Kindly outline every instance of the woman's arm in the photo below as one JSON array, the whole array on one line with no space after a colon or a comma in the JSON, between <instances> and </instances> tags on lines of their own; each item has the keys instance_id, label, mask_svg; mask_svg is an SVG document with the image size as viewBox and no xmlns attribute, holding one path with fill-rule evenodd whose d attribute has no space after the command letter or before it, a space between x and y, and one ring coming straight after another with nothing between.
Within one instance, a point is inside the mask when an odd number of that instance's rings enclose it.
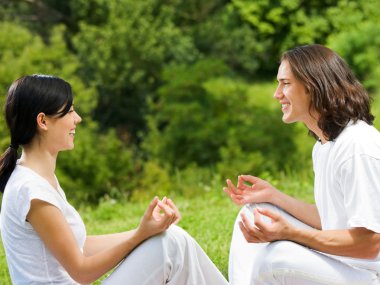
<instances>
[{"instance_id":1,"label":"woman's arm","mask_svg":"<svg viewBox=\"0 0 380 285\"><path fill-rule=\"evenodd\" d=\"M247 175L239 175L237 186L232 184L231 180L227 179L227 187L223 189L230 197L235 204L242 205L252 203L270 203L279 207L301 221L317 229L321 229L321 223L318 211L315 205L298 200L278 190L268 182L255 176ZM248 182L251 185L247 185Z\"/></svg>"},{"instance_id":2,"label":"woman's arm","mask_svg":"<svg viewBox=\"0 0 380 285\"><path fill-rule=\"evenodd\" d=\"M98 235L87 236L86 239L83 251L86 256L91 256L100 252L104 250L108 250L108 249L118 245L126 240L133 238L133 237L135 233L135 229L130 231L112 234Z\"/></svg>"},{"instance_id":3,"label":"woman's arm","mask_svg":"<svg viewBox=\"0 0 380 285\"><path fill-rule=\"evenodd\" d=\"M91 256L104 250L106 250L120 244L126 240L132 238L135 233L135 229L131 231L129 231L118 233L99 235L93 235L87 236L84 247L84 254L87 256ZM171 199L165 197L162 199L162 203L168 206L172 210L174 211L176 218L174 222L176 224L180 220L181 216L179 210ZM160 219L161 214L160 211L160 207L155 207L152 214L157 220Z\"/></svg>"},{"instance_id":4,"label":"woman's arm","mask_svg":"<svg viewBox=\"0 0 380 285\"><path fill-rule=\"evenodd\" d=\"M304 229L298 228L292 225L283 217L279 214L266 209L255 209L254 214L255 220L252 226L245 214L242 214L242 220L240 227L247 241L257 243L266 242L270 242L278 240L290 240L319 251L331 254L356 258L373 259L379 255L380 249L380 234L364 228L355 228L343 230L324 230ZM269 217L273 223L264 223L261 219L261 215Z\"/></svg>"},{"instance_id":5,"label":"woman's arm","mask_svg":"<svg viewBox=\"0 0 380 285\"><path fill-rule=\"evenodd\" d=\"M95 246L90 250L92 254L83 254L78 246L71 230L60 210L54 206L46 202L39 200L32 200L30 209L27 218L48 248L66 270L73 279L80 283L90 283L96 280L118 264L127 255L137 246L146 239L167 229L177 218L175 211L155 198L150 204L147 209L138 228L125 234L115 235L111 238L114 241L108 246L104 246L104 238L101 246L94 250ZM160 207L161 211L159 218L155 218L154 214L156 207Z\"/></svg>"}]
</instances>

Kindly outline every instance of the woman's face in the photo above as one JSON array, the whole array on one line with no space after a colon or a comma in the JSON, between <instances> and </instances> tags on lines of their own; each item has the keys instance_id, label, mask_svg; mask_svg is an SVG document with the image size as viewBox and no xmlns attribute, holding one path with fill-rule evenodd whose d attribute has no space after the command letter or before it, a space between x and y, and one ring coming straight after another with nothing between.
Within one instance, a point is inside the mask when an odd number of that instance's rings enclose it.
<instances>
[{"instance_id":1,"label":"woman's face","mask_svg":"<svg viewBox=\"0 0 380 285\"><path fill-rule=\"evenodd\" d=\"M74 109L74 106L71 106L69 112L62 117L50 118L49 129L48 133L49 137L49 143L53 149L53 151L58 152L63 150L74 149L74 138L77 124L81 123L81 118Z\"/></svg>"},{"instance_id":2,"label":"woman's face","mask_svg":"<svg viewBox=\"0 0 380 285\"><path fill-rule=\"evenodd\" d=\"M311 115L309 110L310 108L310 97L307 93L304 85L300 81L296 79L291 70L289 62L285 60L281 62L279 67L277 76L278 86L274 94L274 98L280 102L283 115L282 119L284 123L303 122L310 128L316 124L316 118Z\"/></svg>"}]
</instances>

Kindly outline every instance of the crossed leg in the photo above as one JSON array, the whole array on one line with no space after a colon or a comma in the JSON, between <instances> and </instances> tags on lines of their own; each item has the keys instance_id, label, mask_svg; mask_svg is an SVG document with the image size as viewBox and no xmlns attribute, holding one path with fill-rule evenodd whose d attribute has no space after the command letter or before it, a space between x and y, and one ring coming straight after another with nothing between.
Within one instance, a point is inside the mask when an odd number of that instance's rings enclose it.
<instances>
[{"instance_id":1,"label":"crossed leg","mask_svg":"<svg viewBox=\"0 0 380 285\"><path fill-rule=\"evenodd\" d=\"M161 234L151 238L144 242L131 252L123 262L116 268L114 272L104 280L102 284L107 285L161 285L165 284L172 285L228 285L227 281L194 239L183 230L176 226L171 226L168 230Z\"/></svg>"},{"instance_id":2,"label":"crossed leg","mask_svg":"<svg viewBox=\"0 0 380 285\"><path fill-rule=\"evenodd\" d=\"M328 285L371 284L380 284L378 277L373 271L358 268L342 261L344 259L337 256L328 255L289 241L280 241L269 243L247 243L237 223L241 220L239 214L235 224L231 243L229 263L229 280L231 285L267 285L271 284L312 285L330 284ZM309 226L296 219L281 209L271 204L264 203L259 205L247 205L241 209L253 220L253 209L258 206L261 208L267 208L280 213L290 222L298 227L305 228L310 228ZM269 223L269 218L262 218Z\"/></svg>"}]
</instances>

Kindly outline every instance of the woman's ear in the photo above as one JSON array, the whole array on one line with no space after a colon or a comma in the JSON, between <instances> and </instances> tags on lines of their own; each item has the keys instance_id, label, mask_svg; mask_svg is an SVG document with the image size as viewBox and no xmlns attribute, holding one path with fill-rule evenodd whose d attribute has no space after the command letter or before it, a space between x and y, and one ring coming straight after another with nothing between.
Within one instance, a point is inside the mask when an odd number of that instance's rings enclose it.
<instances>
[{"instance_id":1,"label":"woman's ear","mask_svg":"<svg viewBox=\"0 0 380 285\"><path fill-rule=\"evenodd\" d=\"M38 114L36 119L37 123L37 128L43 130L47 130L47 118L45 114L41 112L41 113Z\"/></svg>"}]
</instances>

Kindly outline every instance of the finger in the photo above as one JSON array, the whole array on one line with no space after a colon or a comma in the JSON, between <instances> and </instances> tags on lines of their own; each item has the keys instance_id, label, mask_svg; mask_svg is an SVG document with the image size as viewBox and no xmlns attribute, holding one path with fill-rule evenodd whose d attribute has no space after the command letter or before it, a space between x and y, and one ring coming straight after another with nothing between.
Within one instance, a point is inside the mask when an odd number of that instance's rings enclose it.
<instances>
[{"instance_id":1,"label":"finger","mask_svg":"<svg viewBox=\"0 0 380 285\"><path fill-rule=\"evenodd\" d=\"M237 195L241 196L243 194L242 191L236 190L234 191L229 188L225 187L223 189L226 194L230 196L231 199L233 195L234 196L238 196Z\"/></svg>"},{"instance_id":2,"label":"finger","mask_svg":"<svg viewBox=\"0 0 380 285\"><path fill-rule=\"evenodd\" d=\"M156 206L153 211L153 217L157 220L159 220L161 215L160 211L162 210L157 206Z\"/></svg>"},{"instance_id":3,"label":"finger","mask_svg":"<svg viewBox=\"0 0 380 285\"><path fill-rule=\"evenodd\" d=\"M231 194L230 196L234 203L239 204L237 205L242 205L246 204L246 200L244 196Z\"/></svg>"},{"instance_id":4,"label":"finger","mask_svg":"<svg viewBox=\"0 0 380 285\"><path fill-rule=\"evenodd\" d=\"M260 228L260 230L265 232L266 230L267 225L263 222L260 216L260 214L257 208L253 210L254 218L254 224L259 230Z\"/></svg>"},{"instance_id":5,"label":"finger","mask_svg":"<svg viewBox=\"0 0 380 285\"><path fill-rule=\"evenodd\" d=\"M241 221L240 221L238 225L239 225L240 229L241 230L243 235L247 241L253 243L257 243L261 242L260 238L258 238L257 233L253 231L248 230L245 224Z\"/></svg>"},{"instance_id":6,"label":"finger","mask_svg":"<svg viewBox=\"0 0 380 285\"><path fill-rule=\"evenodd\" d=\"M154 211L155 211L155 209L158 204L159 200L157 196L151 201L151 202L148 207L145 213L145 215L152 216Z\"/></svg>"},{"instance_id":7,"label":"finger","mask_svg":"<svg viewBox=\"0 0 380 285\"><path fill-rule=\"evenodd\" d=\"M252 225L250 220L244 212L243 212L240 214L241 218L241 219L244 225L247 229L249 232L253 227L253 225Z\"/></svg>"},{"instance_id":8,"label":"finger","mask_svg":"<svg viewBox=\"0 0 380 285\"><path fill-rule=\"evenodd\" d=\"M179 222L181 218L181 215L179 210L172 200L168 198L167 203L174 211L175 213L175 218L174 222L175 224Z\"/></svg>"},{"instance_id":9,"label":"finger","mask_svg":"<svg viewBox=\"0 0 380 285\"><path fill-rule=\"evenodd\" d=\"M265 208L257 208L258 213L259 213L270 218L271 220L275 221L281 218L281 215L275 212Z\"/></svg>"},{"instance_id":10,"label":"finger","mask_svg":"<svg viewBox=\"0 0 380 285\"><path fill-rule=\"evenodd\" d=\"M169 198L166 198L166 205L168 205L172 210L177 211L179 210L177 208L173 201Z\"/></svg>"},{"instance_id":11,"label":"finger","mask_svg":"<svg viewBox=\"0 0 380 285\"><path fill-rule=\"evenodd\" d=\"M238 181L237 188L238 188L242 190L251 190L251 187L245 184L244 182L245 182L241 175L239 176L238 177Z\"/></svg>"},{"instance_id":12,"label":"finger","mask_svg":"<svg viewBox=\"0 0 380 285\"><path fill-rule=\"evenodd\" d=\"M242 222L243 222L248 232L257 236L262 236L261 230L255 225L257 216L256 218L255 216L254 219L253 224L252 222L247 216L245 213L241 213ZM259 217L258 217L259 219L261 218Z\"/></svg>"},{"instance_id":13,"label":"finger","mask_svg":"<svg viewBox=\"0 0 380 285\"><path fill-rule=\"evenodd\" d=\"M248 242L254 242L255 238L249 234L243 223L243 222L240 221L238 224L241 231L244 237L247 241Z\"/></svg>"},{"instance_id":14,"label":"finger","mask_svg":"<svg viewBox=\"0 0 380 285\"><path fill-rule=\"evenodd\" d=\"M174 223L175 223L176 219L177 219L177 215L173 209L173 214L169 217L167 225L167 228Z\"/></svg>"},{"instance_id":15,"label":"finger","mask_svg":"<svg viewBox=\"0 0 380 285\"><path fill-rule=\"evenodd\" d=\"M235 187L235 186L231 181L230 179L226 179L228 180L226 181L228 186L230 190L231 191L236 194L242 194L242 191Z\"/></svg>"},{"instance_id":16,"label":"finger","mask_svg":"<svg viewBox=\"0 0 380 285\"><path fill-rule=\"evenodd\" d=\"M231 191L226 187L223 187L223 191L227 194L230 195Z\"/></svg>"},{"instance_id":17,"label":"finger","mask_svg":"<svg viewBox=\"0 0 380 285\"><path fill-rule=\"evenodd\" d=\"M240 175L240 176L243 181L243 182L247 182L253 184L257 183L260 179L260 178L250 175Z\"/></svg>"},{"instance_id":18,"label":"finger","mask_svg":"<svg viewBox=\"0 0 380 285\"><path fill-rule=\"evenodd\" d=\"M160 202L160 200L157 196L157 205L155 207L153 213L155 217L161 219L159 218L165 214L161 213L162 211L161 207L158 205L159 203L163 203L163 202L165 198L165 196Z\"/></svg>"},{"instance_id":19,"label":"finger","mask_svg":"<svg viewBox=\"0 0 380 285\"><path fill-rule=\"evenodd\" d=\"M224 186L223 190L230 198L232 201L238 205L242 205L246 204L244 196L233 193L229 188L225 187Z\"/></svg>"},{"instance_id":20,"label":"finger","mask_svg":"<svg viewBox=\"0 0 380 285\"><path fill-rule=\"evenodd\" d=\"M174 212L169 205L165 204L163 201L159 201L157 204L157 208L158 206L162 212L163 210L164 215L171 215L169 216L173 215Z\"/></svg>"},{"instance_id":21,"label":"finger","mask_svg":"<svg viewBox=\"0 0 380 285\"><path fill-rule=\"evenodd\" d=\"M231 195L234 195L234 193L230 188L224 187L223 186L223 191L228 195L231 197Z\"/></svg>"},{"instance_id":22,"label":"finger","mask_svg":"<svg viewBox=\"0 0 380 285\"><path fill-rule=\"evenodd\" d=\"M172 222L175 217L174 211L167 205L165 204L161 201L159 201L157 205L163 212L163 216L162 223L172 223Z\"/></svg>"},{"instance_id":23,"label":"finger","mask_svg":"<svg viewBox=\"0 0 380 285\"><path fill-rule=\"evenodd\" d=\"M167 228L172 224L173 224L176 219L176 213L175 209L172 208L170 204L169 206L168 199L165 195L164 198L162 200L163 203L169 207L172 211L173 215L171 216L167 219L166 228Z\"/></svg>"},{"instance_id":24,"label":"finger","mask_svg":"<svg viewBox=\"0 0 380 285\"><path fill-rule=\"evenodd\" d=\"M255 219L254 225L251 224L248 218L245 214L242 213L242 221L245 227L248 234L253 238L254 238L255 242L267 242L267 240L264 232L259 228L255 226L255 224L256 220ZM256 219L256 217L254 218Z\"/></svg>"}]
</instances>

